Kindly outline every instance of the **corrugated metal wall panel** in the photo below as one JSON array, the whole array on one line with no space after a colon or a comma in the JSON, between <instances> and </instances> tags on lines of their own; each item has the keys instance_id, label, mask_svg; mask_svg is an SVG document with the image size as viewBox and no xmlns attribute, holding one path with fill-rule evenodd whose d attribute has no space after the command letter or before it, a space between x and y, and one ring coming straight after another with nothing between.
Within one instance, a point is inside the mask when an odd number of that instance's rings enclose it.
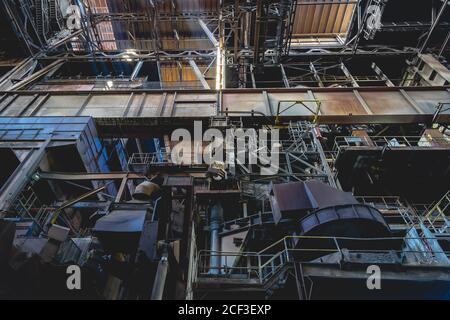
<instances>
[{"instance_id":1,"label":"corrugated metal wall panel","mask_svg":"<svg viewBox=\"0 0 450 320\"><path fill-rule=\"evenodd\" d=\"M293 33L294 37L298 37L312 35L319 36L321 35L346 33L351 22L351 18L355 7L354 1L344 0L330 0L330 2L334 2L337 4L321 4L323 0L302 0L303 3L310 3L312 4L298 5L294 21Z\"/></svg>"}]
</instances>

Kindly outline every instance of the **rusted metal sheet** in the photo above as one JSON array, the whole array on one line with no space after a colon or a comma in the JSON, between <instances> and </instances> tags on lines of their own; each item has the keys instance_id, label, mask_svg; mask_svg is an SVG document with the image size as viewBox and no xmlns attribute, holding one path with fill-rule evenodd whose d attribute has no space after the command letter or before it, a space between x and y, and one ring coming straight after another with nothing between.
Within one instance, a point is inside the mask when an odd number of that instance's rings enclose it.
<instances>
[{"instance_id":1,"label":"rusted metal sheet","mask_svg":"<svg viewBox=\"0 0 450 320\"><path fill-rule=\"evenodd\" d=\"M387 115L396 114L413 114L418 112L414 110L412 105L398 92L384 92L382 95L378 92L367 92L361 90L360 93L362 97L369 107L371 111L375 114L383 114Z\"/></svg>"},{"instance_id":2,"label":"rusted metal sheet","mask_svg":"<svg viewBox=\"0 0 450 320\"><path fill-rule=\"evenodd\" d=\"M367 113L363 106L353 92L320 92L315 94L315 98L322 102L321 113L324 114L333 114L345 116L354 115L366 115Z\"/></svg>"},{"instance_id":3,"label":"rusted metal sheet","mask_svg":"<svg viewBox=\"0 0 450 320\"><path fill-rule=\"evenodd\" d=\"M196 119L205 119L228 112L231 117L250 117L253 110L256 117L274 117L279 115L281 121L312 119L319 110L318 121L324 123L404 123L424 122L431 120L439 103L450 103L450 93L448 87L384 87L382 88L322 88L300 89L296 88L284 89L226 89L222 91L208 90L135 90L99 91L64 91L52 92L28 91L0 92L0 116L29 116L33 114L39 116L69 116L82 115L91 116L97 119L112 119L116 122L144 118L156 120L166 118L191 120ZM437 117L438 121L446 123L450 122L450 110L445 110ZM320 101L320 111L317 105L314 101Z\"/></svg>"}]
</instances>

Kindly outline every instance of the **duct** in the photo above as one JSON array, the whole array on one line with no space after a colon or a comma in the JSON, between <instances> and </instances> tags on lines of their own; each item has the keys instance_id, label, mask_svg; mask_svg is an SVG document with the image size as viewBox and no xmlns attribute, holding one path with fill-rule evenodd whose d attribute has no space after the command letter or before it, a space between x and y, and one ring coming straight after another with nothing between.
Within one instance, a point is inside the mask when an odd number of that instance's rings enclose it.
<instances>
[{"instance_id":1,"label":"duct","mask_svg":"<svg viewBox=\"0 0 450 320\"><path fill-rule=\"evenodd\" d=\"M316 211L307 216L300 221L300 230L299 235L312 235L346 237L364 237L362 238L381 236L386 236L390 234L390 229L381 213L373 207L367 205L357 204L355 205L342 205L327 207ZM367 228L352 228L352 224L350 220L354 221L358 220L362 222L364 220L370 223ZM338 228L337 224L344 221L345 225L344 228Z\"/></svg>"},{"instance_id":2,"label":"duct","mask_svg":"<svg viewBox=\"0 0 450 320\"><path fill-rule=\"evenodd\" d=\"M93 229L93 233L98 237L103 247L110 252L117 252L130 253L135 251L138 246L141 234L144 227L144 223L147 212L147 210L114 210L110 213L97 221Z\"/></svg>"},{"instance_id":3,"label":"duct","mask_svg":"<svg viewBox=\"0 0 450 320\"><path fill-rule=\"evenodd\" d=\"M273 185L270 194L270 200L275 223L278 223L281 219L302 218L311 211L331 206L354 204L358 204L358 202L351 193L341 191L326 184L321 182L312 180L312 181L290 183Z\"/></svg>"},{"instance_id":4,"label":"duct","mask_svg":"<svg viewBox=\"0 0 450 320\"><path fill-rule=\"evenodd\" d=\"M209 274L220 274L221 272L220 268L221 262L221 257L219 253L220 251L220 241L219 234L223 220L223 209L221 205L217 203L212 206L211 209L210 228L211 234L210 249L211 253L210 262L210 269Z\"/></svg>"},{"instance_id":5,"label":"duct","mask_svg":"<svg viewBox=\"0 0 450 320\"><path fill-rule=\"evenodd\" d=\"M133 199L143 201L149 201L152 199L152 195L156 192L160 190L160 187L156 184L152 182L148 181L145 181L137 186L134 193L133 194Z\"/></svg>"},{"instance_id":6,"label":"duct","mask_svg":"<svg viewBox=\"0 0 450 320\"><path fill-rule=\"evenodd\" d=\"M330 248L356 250L392 250L395 246L399 251L403 243L402 239L393 241L390 237L391 231L382 214L375 207L360 204L352 205L343 205L327 207L316 211L308 215L301 220L296 228L295 235L304 238L295 238L294 242L297 249L300 249L297 256L304 261L309 261L330 254ZM362 239L378 239L375 241L365 241Z\"/></svg>"}]
</instances>

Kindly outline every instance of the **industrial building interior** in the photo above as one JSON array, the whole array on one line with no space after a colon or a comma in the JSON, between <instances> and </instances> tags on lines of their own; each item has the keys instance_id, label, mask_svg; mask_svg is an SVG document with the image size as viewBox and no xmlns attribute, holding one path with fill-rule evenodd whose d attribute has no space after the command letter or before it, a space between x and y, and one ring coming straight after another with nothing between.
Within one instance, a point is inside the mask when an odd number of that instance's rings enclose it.
<instances>
[{"instance_id":1,"label":"industrial building interior","mask_svg":"<svg viewBox=\"0 0 450 320\"><path fill-rule=\"evenodd\" d=\"M0 201L0 299L205 300L263 299L270 300L353 299L450 299L450 5L448 0L3 0L0 4ZM68 286L68 266L78 266L81 277L79 285ZM381 287L369 287L369 268L379 267ZM227 153L226 161L195 161L198 155ZM179 129L189 132L193 140L176 139ZM226 134L226 141L202 135L209 129L217 137ZM274 161L249 160L264 153ZM174 151L181 149L182 161L175 161Z\"/></svg>"}]
</instances>

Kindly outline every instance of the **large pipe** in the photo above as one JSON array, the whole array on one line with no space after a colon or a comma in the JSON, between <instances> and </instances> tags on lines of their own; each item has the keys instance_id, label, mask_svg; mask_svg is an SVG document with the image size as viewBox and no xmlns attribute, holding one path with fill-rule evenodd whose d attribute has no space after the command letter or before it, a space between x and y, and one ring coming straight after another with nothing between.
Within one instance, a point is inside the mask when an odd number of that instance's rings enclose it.
<instances>
[{"instance_id":1,"label":"large pipe","mask_svg":"<svg viewBox=\"0 0 450 320\"><path fill-rule=\"evenodd\" d=\"M159 262L156 274L151 296L151 300L162 300L163 298L164 291L168 272L169 265L167 253L164 253L164 254Z\"/></svg>"},{"instance_id":2,"label":"large pipe","mask_svg":"<svg viewBox=\"0 0 450 320\"><path fill-rule=\"evenodd\" d=\"M220 246L221 248L219 234L221 226L223 219L223 208L218 202L211 207L210 225L211 235L211 239L210 249L211 253L210 260L210 269L209 274L220 274L221 259L220 252Z\"/></svg>"}]
</instances>

